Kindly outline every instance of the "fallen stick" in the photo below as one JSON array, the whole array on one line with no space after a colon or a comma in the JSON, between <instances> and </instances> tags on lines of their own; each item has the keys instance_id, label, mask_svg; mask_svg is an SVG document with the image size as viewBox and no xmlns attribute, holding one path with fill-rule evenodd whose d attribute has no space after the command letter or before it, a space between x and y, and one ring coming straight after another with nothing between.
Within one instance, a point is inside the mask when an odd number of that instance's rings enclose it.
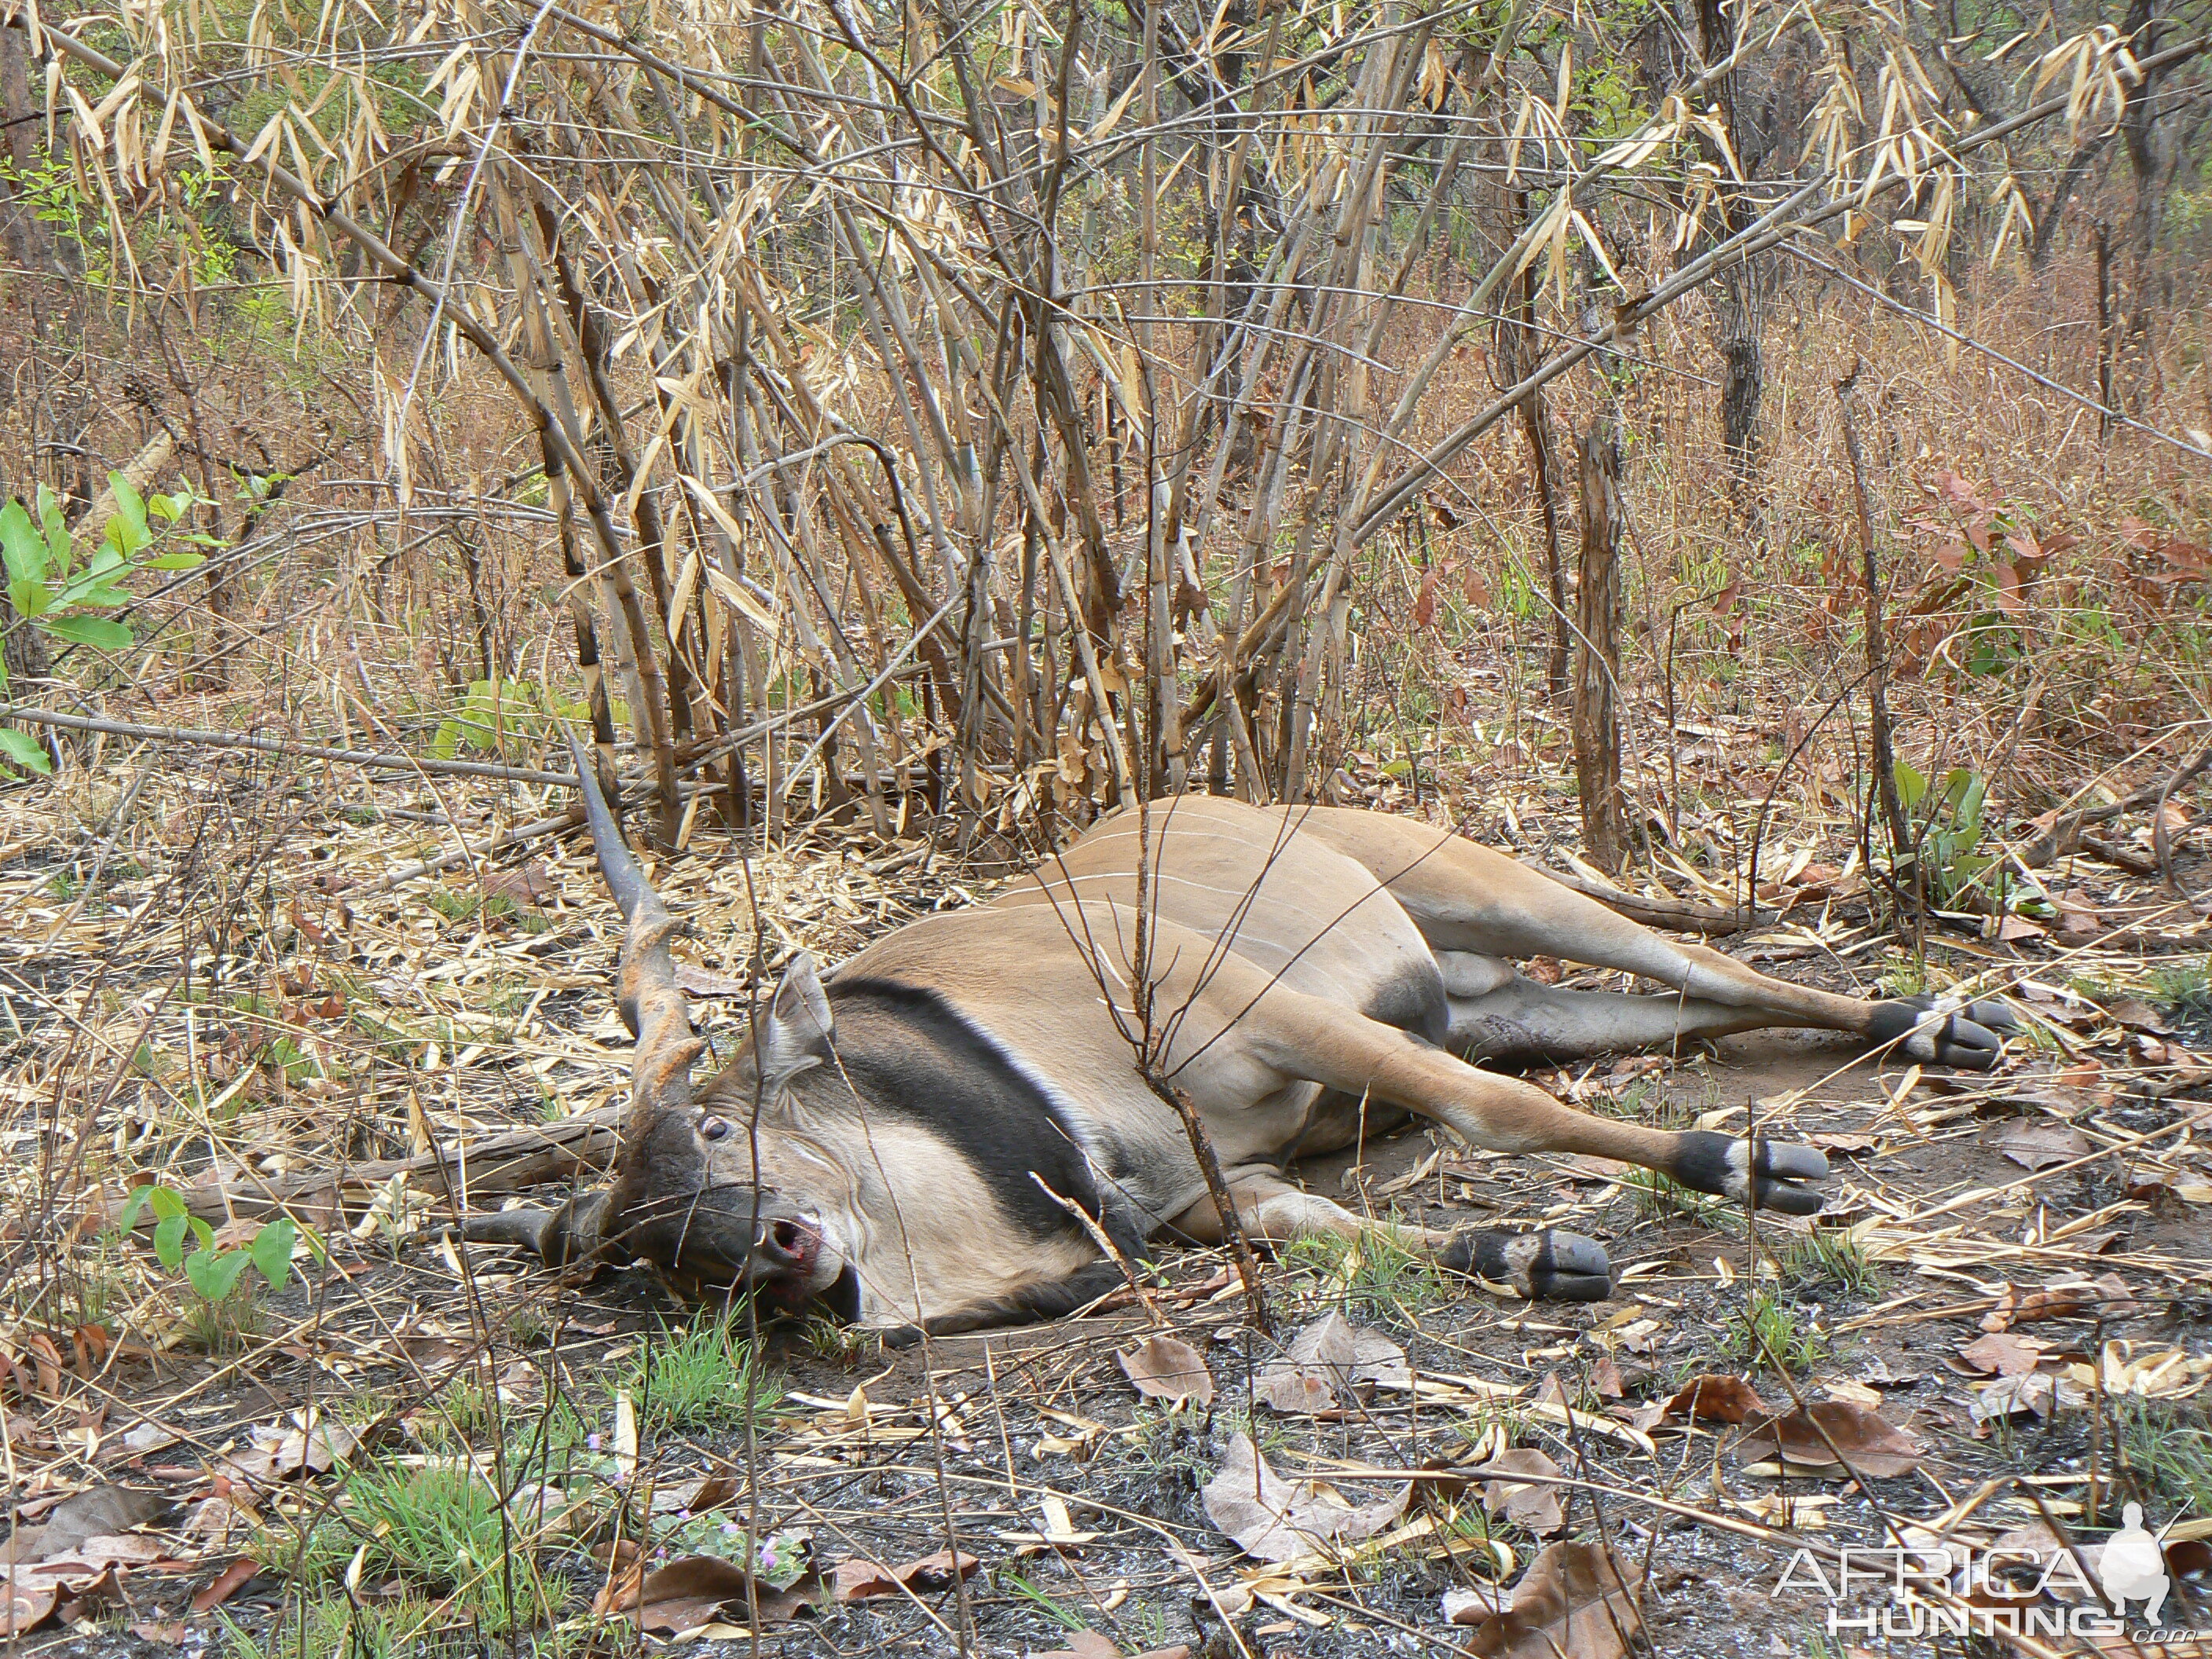
<instances>
[{"instance_id":1,"label":"fallen stick","mask_svg":"<svg viewBox=\"0 0 2212 1659\"><path fill-rule=\"evenodd\" d=\"M2020 854L2021 862L2029 868L2043 868L2062 855L2088 825L2106 822L2138 808L2166 801L2177 790L2196 779L2212 762L2212 739L2208 739L2190 759L2163 781L2145 786L2108 805L2063 815ZM2092 854L2101 858L2106 855L2092 846Z\"/></svg>"},{"instance_id":2,"label":"fallen stick","mask_svg":"<svg viewBox=\"0 0 2212 1659\"><path fill-rule=\"evenodd\" d=\"M384 892L416 879L486 859L520 843L583 825L583 808L578 805L550 817L501 830L473 848L465 843L459 850L432 859L421 860L389 873L358 890L364 895Z\"/></svg>"},{"instance_id":3,"label":"fallen stick","mask_svg":"<svg viewBox=\"0 0 2212 1659\"><path fill-rule=\"evenodd\" d=\"M214 1223L229 1218L342 1211L349 1198L357 1210L395 1177L404 1177L408 1187L442 1198L449 1192L463 1200L507 1194L544 1182L606 1172L617 1147L623 1106L611 1104L548 1124L523 1127L437 1152L353 1165L342 1170L313 1170L266 1180L250 1176L228 1182L185 1188L179 1194L192 1214ZM155 1218L148 1213L141 1224L150 1228Z\"/></svg>"},{"instance_id":4,"label":"fallen stick","mask_svg":"<svg viewBox=\"0 0 2212 1659\"><path fill-rule=\"evenodd\" d=\"M380 769L483 777L571 789L578 784L575 775L489 763L428 757L335 747L256 734L139 724L68 714L15 703L0 703L0 720L15 720L64 729L160 742L196 744L319 759Z\"/></svg>"}]
</instances>

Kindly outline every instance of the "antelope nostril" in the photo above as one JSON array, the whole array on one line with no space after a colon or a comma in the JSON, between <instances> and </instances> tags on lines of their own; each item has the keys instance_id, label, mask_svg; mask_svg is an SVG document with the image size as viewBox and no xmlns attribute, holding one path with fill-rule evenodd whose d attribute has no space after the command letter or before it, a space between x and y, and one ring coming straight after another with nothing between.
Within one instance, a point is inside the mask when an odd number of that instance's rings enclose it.
<instances>
[{"instance_id":1,"label":"antelope nostril","mask_svg":"<svg viewBox=\"0 0 2212 1659\"><path fill-rule=\"evenodd\" d=\"M763 1241L769 1254L785 1263L796 1262L803 1258L806 1236L804 1229L790 1220L778 1220L769 1224Z\"/></svg>"}]
</instances>

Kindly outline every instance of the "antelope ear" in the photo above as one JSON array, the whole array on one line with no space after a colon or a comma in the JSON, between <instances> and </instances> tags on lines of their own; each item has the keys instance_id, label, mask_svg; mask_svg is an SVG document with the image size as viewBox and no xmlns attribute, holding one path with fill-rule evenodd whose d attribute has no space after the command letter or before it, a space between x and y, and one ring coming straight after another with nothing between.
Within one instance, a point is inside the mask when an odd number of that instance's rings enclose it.
<instances>
[{"instance_id":1,"label":"antelope ear","mask_svg":"<svg viewBox=\"0 0 2212 1659\"><path fill-rule=\"evenodd\" d=\"M773 1094L798 1074L830 1060L834 1031L831 1012L811 953L802 951L792 959L754 1030L760 1079L764 1093Z\"/></svg>"}]
</instances>

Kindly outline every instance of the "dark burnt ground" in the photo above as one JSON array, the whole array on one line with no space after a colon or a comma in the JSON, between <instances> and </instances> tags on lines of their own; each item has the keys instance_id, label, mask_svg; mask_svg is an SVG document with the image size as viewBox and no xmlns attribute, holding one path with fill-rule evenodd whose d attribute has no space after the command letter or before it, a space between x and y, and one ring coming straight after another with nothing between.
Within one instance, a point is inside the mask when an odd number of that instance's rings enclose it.
<instances>
[{"instance_id":1,"label":"dark burnt ground","mask_svg":"<svg viewBox=\"0 0 2212 1659\"><path fill-rule=\"evenodd\" d=\"M618 1650L635 1641L626 1622L591 1616L617 1531L635 1534L658 1487L649 1547L744 1556L744 1535L804 1534L816 1562L908 1563L956 1546L982 1562L963 1587L823 1605L763 1631L776 1653L1044 1652L1090 1627L1133 1653L1182 1641L1224 1651L1320 1656L1455 1651L1443 1596L1523 1569L1545 1540L1510 1518L1488 1519L1453 1471L1504 1444L1544 1451L1566 1476L1563 1537L1599 1540L1643 1572L1650 1639L1658 1651L1708 1656L1821 1651L1825 1606L1808 1589L1770 1594L1796 1543L1877 1543L1886 1524L1924 1524L1996 1481L1957 1535L1984 1541L2051 1515L2094 1540L2130 1495L2161 1522L2211 1494L2145 1452L2192 1431L2191 1400L2060 1394L2046 1412L1977 1421L1987 1381L1957 1358L2002 1300L2089 1278L2105 1287L2009 1328L2043 1345L2043 1370L2060 1383L2101 1352L2108 1385L2148 1354L2205 1355L2206 1109L2186 1091L2152 1099L2193 1062L2087 1073L2086 1060L2025 1056L1996 1079L1909 1074L1802 1038L1759 1037L1680 1064L1633 1063L1545 1079L1595 1109L1735 1128L1751 1109L1774 1134L1836 1136L1829 1235L1858 1241L1837 1256L1852 1285L1806 1259L1804 1224L1681 1209L1574 1159L1468 1156L1407 1133L1305 1170L1309 1185L1387 1211L1566 1226L1604 1239L1627 1279L1615 1300L1589 1307L1522 1307L1405 1265L1297 1252L1267 1273L1269 1308L1285 1335L1332 1307L1404 1346L1416 1380L1316 1420L1252 1402L1252 1372L1275 1354L1210 1253L1169 1255L1152 1293L1160 1327L1136 1310L892 1353L809 1333L772 1333L764 1347L783 1390L747 1434L728 1421L655 1428L638 1360L702 1321L635 1273L576 1285L479 1254L467 1266L434 1244L375 1249L268 1310L294 1333L236 1368L119 1366L101 1473L204 1503L215 1452L309 1400L362 1433L355 1469L429 1465L497 1442L526 1460L532 1428L568 1413L598 1441L559 1454L579 1514L538 1542L541 1623L517 1651ZM1245 1559L1210 1521L1200 1495L1233 1436L1251 1431L1279 1474L1331 1474L1348 1495L1389 1492L1393 1471L1437 1472L1376 1541L1273 1569ZM1747 1375L1771 1407L1836 1398L1863 1402L1925 1449L1917 1468L1881 1480L1760 1472L1726 1425L1641 1421L1692 1376ZM284 1641L307 1576L278 1571L340 1483L311 1473L220 1536L178 1540L216 1568L243 1549L272 1563L224 1607L237 1632L182 1613L198 1576L127 1577L131 1625L216 1651ZM1157 1328L1202 1352L1219 1389L1209 1409L1139 1401L1114 1355ZM2039 1179L1998 1148L2020 1125L2073 1129L2092 1155ZM1803 1343L1790 1376L1745 1360L1745 1313L1763 1292L1784 1310L1777 1331ZM24 1650L106 1656L155 1650L116 1612L100 1634L54 1634ZM185 1439L144 1455L115 1455L137 1399ZM728 1496L713 1523L672 1512L695 1482L725 1476ZM372 1571L356 1585L363 1625L411 1601ZM408 1651L507 1651L507 1638L450 1629ZM695 1651L750 1652L737 1603ZM1932 1643L1850 1634L1827 1650L1927 1653ZM616 1395L626 1389L644 1420L629 1476ZM2212 1609L2185 1580L2172 1607L2211 1626ZM2094 1459L2101 1514L2085 1513Z\"/></svg>"}]
</instances>

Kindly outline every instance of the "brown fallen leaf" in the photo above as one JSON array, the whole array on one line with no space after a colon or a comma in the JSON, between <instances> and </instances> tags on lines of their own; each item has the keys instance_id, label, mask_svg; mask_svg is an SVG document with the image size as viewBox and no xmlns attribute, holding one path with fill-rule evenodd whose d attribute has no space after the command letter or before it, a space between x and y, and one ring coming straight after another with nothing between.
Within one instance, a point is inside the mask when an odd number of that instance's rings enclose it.
<instances>
[{"instance_id":1,"label":"brown fallen leaf","mask_svg":"<svg viewBox=\"0 0 2212 1659\"><path fill-rule=\"evenodd\" d=\"M70 1495L50 1510L40 1525L18 1527L0 1547L12 1562L28 1563L57 1559L84 1544L88 1540L123 1534L156 1518L167 1505L155 1492L103 1485Z\"/></svg>"},{"instance_id":2,"label":"brown fallen leaf","mask_svg":"<svg viewBox=\"0 0 2212 1659\"><path fill-rule=\"evenodd\" d=\"M516 868L488 872L482 876L482 889L486 897L504 897L519 908L539 909L544 901L554 896L557 890L550 879L543 860L533 859Z\"/></svg>"},{"instance_id":3,"label":"brown fallen leaf","mask_svg":"<svg viewBox=\"0 0 2212 1659\"><path fill-rule=\"evenodd\" d=\"M2094 901L2076 893L2069 892L2061 896L2057 902L2058 915L2057 935L2062 944L2078 944L2094 939L2108 929L2103 912Z\"/></svg>"},{"instance_id":4,"label":"brown fallen leaf","mask_svg":"<svg viewBox=\"0 0 2212 1659\"><path fill-rule=\"evenodd\" d=\"M1362 1384L1402 1388L1411 1386L1411 1372L1402 1348L1381 1333L1355 1326L1334 1309L1293 1336L1283 1356L1264 1366L1253 1381L1254 1397L1283 1413L1315 1414L1334 1407L1341 1400L1361 1397Z\"/></svg>"},{"instance_id":5,"label":"brown fallen leaf","mask_svg":"<svg viewBox=\"0 0 2212 1659\"><path fill-rule=\"evenodd\" d=\"M1601 1545L1569 1542L1552 1544L1540 1553L1512 1590L1510 1604L1502 1611L1490 1610L1479 1602L1455 1610L1454 1621L1476 1626L1462 1651L1479 1659L1623 1659L1643 1629L1632 1583L1624 1579L1611 1554Z\"/></svg>"},{"instance_id":6,"label":"brown fallen leaf","mask_svg":"<svg viewBox=\"0 0 2212 1659\"><path fill-rule=\"evenodd\" d=\"M1112 1641L1099 1632L1086 1630L1073 1634L1066 1648L1039 1654L1036 1659L1124 1659L1121 1650ZM1133 1659L1190 1659L1191 1650L1186 1644L1155 1650L1136 1656Z\"/></svg>"},{"instance_id":7,"label":"brown fallen leaf","mask_svg":"<svg viewBox=\"0 0 2212 1659\"><path fill-rule=\"evenodd\" d=\"M132 1624L127 1627L131 1634L149 1644L158 1646L176 1646L183 1644L190 1628L181 1620L143 1621Z\"/></svg>"},{"instance_id":8,"label":"brown fallen leaf","mask_svg":"<svg viewBox=\"0 0 2212 1659\"><path fill-rule=\"evenodd\" d=\"M2130 1176L2125 1188L2125 1197L2146 1202L2155 1214L2164 1214L2174 1210L2177 1205L2212 1206L2212 1182L2192 1182L2162 1172L2139 1172Z\"/></svg>"},{"instance_id":9,"label":"brown fallen leaf","mask_svg":"<svg viewBox=\"0 0 2212 1659\"><path fill-rule=\"evenodd\" d=\"M15 1582L11 1578L0 1576L0 1637L10 1639L36 1629L55 1613L62 1591L56 1585Z\"/></svg>"},{"instance_id":10,"label":"brown fallen leaf","mask_svg":"<svg viewBox=\"0 0 2212 1659\"><path fill-rule=\"evenodd\" d=\"M603 1616L609 1612L627 1614L643 1632L675 1635L730 1618L746 1620L748 1588L756 1583L743 1565L712 1555L679 1557L642 1576L633 1568L615 1574L594 1601L594 1613ZM811 1576L786 1590L759 1583L754 1592L762 1624L786 1621L823 1595L819 1578Z\"/></svg>"},{"instance_id":11,"label":"brown fallen leaf","mask_svg":"<svg viewBox=\"0 0 2212 1659\"><path fill-rule=\"evenodd\" d=\"M1666 1403L1664 1415L1686 1421L1715 1421L1740 1425L1755 1414L1767 1414L1770 1409L1747 1378L1723 1375L1705 1375L1694 1378Z\"/></svg>"},{"instance_id":12,"label":"brown fallen leaf","mask_svg":"<svg viewBox=\"0 0 2212 1659\"><path fill-rule=\"evenodd\" d=\"M2137 1305L2131 1288L2115 1273L2106 1273L2092 1279L2072 1280L2030 1291L2008 1283L1997 1297L1996 1305L1979 1320L1980 1328L1985 1332L2002 1332L2019 1323L2073 1317L2095 1307L2109 1317L2130 1312Z\"/></svg>"},{"instance_id":13,"label":"brown fallen leaf","mask_svg":"<svg viewBox=\"0 0 2212 1659\"><path fill-rule=\"evenodd\" d=\"M957 1577L962 1581L971 1576L980 1565L979 1558L963 1553L944 1551L893 1567L856 1557L840 1561L833 1571L832 1585L836 1601L844 1602L901 1595L902 1589L920 1594L935 1593L951 1588Z\"/></svg>"},{"instance_id":14,"label":"brown fallen leaf","mask_svg":"<svg viewBox=\"0 0 2212 1659\"><path fill-rule=\"evenodd\" d=\"M358 1444L358 1435L342 1425L323 1419L305 1429L293 1423L253 1425L249 1431L250 1446L218 1459L215 1474L259 1485L328 1472L334 1465L349 1460Z\"/></svg>"},{"instance_id":15,"label":"brown fallen leaf","mask_svg":"<svg viewBox=\"0 0 2212 1659\"><path fill-rule=\"evenodd\" d=\"M2101 1389L2107 1397L2126 1395L2143 1399L2181 1400L2194 1397L2203 1391L2212 1370L2212 1356L2193 1357L2184 1348L2144 1341L2115 1340L2106 1342L2100 1359Z\"/></svg>"},{"instance_id":16,"label":"brown fallen leaf","mask_svg":"<svg viewBox=\"0 0 2212 1659\"><path fill-rule=\"evenodd\" d=\"M2172 1024L2142 999L2130 996L2119 998L2103 1006L2106 1015L2112 1021L2137 1031L2153 1035L2165 1035L2172 1030Z\"/></svg>"},{"instance_id":17,"label":"brown fallen leaf","mask_svg":"<svg viewBox=\"0 0 2212 1659\"><path fill-rule=\"evenodd\" d=\"M1969 1413L1977 1425L2000 1419L2008 1419L2030 1415L2046 1419L2061 1411L2087 1409L2093 1399L2087 1384L2065 1375L2036 1371L1998 1377L1978 1388Z\"/></svg>"},{"instance_id":18,"label":"brown fallen leaf","mask_svg":"<svg viewBox=\"0 0 2212 1659\"><path fill-rule=\"evenodd\" d=\"M2040 1358L2041 1344L2006 1333L1990 1333L1958 1348L1953 1368L1971 1375L2019 1376L2034 1371Z\"/></svg>"},{"instance_id":19,"label":"brown fallen leaf","mask_svg":"<svg viewBox=\"0 0 2212 1659\"><path fill-rule=\"evenodd\" d=\"M1117 1352L1116 1358L1122 1370L1139 1395L1150 1398L1187 1400L1203 1407L1215 1397L1215 1385L1203 1358L1191 1345L1175 1337L1153 1334L1133 1348Z\"/></svg>"},{"instance_id":20,"label":"brown fallen leaf","mask_svg":"<svg viewBox=\"0 0 2212 1659\"><path fill-rule=\"evenodd\" d=\"M252 1558L243 1557L234 1561L211 1581L195 1594L190 1603L190 1611L196 1615L204 1614L228 1601L261 1571L263 1564Z\"/></svg>"},{"instance_id":21,"label":"brown fallen leaf","mask_svg":"<svg viewBox=\"0 0 2212 1659\"><path fill-rule=\"evenodd\" d=\"M142 1565L163 1559L168 1552L158 1539L133 1534L98 1536L81 1540L70 1547L33 1565L31 1571L49 1575L95 1576L113 1567Z\"/></svg>"},{"instance_id":22,"label":"brown fallen leaf","mask_svg":"<svg viewBox=\"0 0 2212 1659\"><path fill-rule=\"evenodd\" d=\"M652 1498L654 1513L683 1513L704 1515L729 1506L740 1491L736 1479L725 1475L710 1475L655 1488Z\"/></svg>"},{"instance_id":23,"label":"brown fallen leaf","mask_svg":"<svg viewBox=\"0 0 2212 1659\"><path fill-rule=\"evenodd\" d=\"M1282 1414L1315 1416L1336 1409L1337 1392L1330 1378L1320 1371L1295 1367L1281 1367L1279 1360L1253 1379L1251 1394L1255 1401Z\"/></svg>"},{"instance_id":24,"label":"brown fallen leaf","mask_svg":"<svg viewBox=\"0 0 2212 1659\"><path fill-rule=\"evenodd\" d=\"M54 1560L29 1565L18 1565L10 1571L0 1571L0 1637L31 1630L52 1616L71 1622L118 1596L118 1577L114 1564L89 1565L74 1560Z\"/></svg>"},{"instance_id":25,"label":"brown fallen leaf","mask_svg":"<svg viewBox=\"0 0 2212 1659\"><path fill-rule=\"evenodd\" d=\"M1249 1553L1262 1560L1282 1561L1314 1553L1334 1543L1358 1541L1382 1530L1402 1515L1413 1492L1410 1481L1374 1502L1355 1503L1326 1486L1308 1479L1286 1480L1275 1474L1249 1436L1238 1435L1231 1441L1220 1468L1200 1494L1208 1517Z\"/></svg>"},{"instance_id":26,"label":"brown fallen leaf","mask_svg":"<svg viewBox=\"0 0 2212 1659\"><path fill-rule=\"evenodd\" d=\"M1039 1656L1039 1659L1124 1659L1121 1650L1109 1638L1095 1631L1085 1630L1073 1633L1065 1648Z\"/></svg>"},{"instance_id":27,"label":"brown fallen leaf","mask_svg":"<svg viewBox=\"0 0 2212 1659\"><path fill-rule=\"evenodd\" d=\"M1821 1132L1808 1134L1805 1138L1808 1143L1831 1152L1849 1156L1872 1151L1880 1145L1880 1138L1875 1134L1861 1132Z\"/></svg>"},{"instance_id":28,"label":"brown fallen leaf","mask_svg":"<svg viewBox=\"0 0 2212 1659\"><path fill-rule=\"evenodd\" d=\"M1533 1483L1503 1478L1487 1480L1484 1486L1485 1513L1515 1522L1538 1536L1547 1536L1562 1530L1565 1524L1558 1487L1547 1483ZM1565 1471L1538 1449L1510 1449L1470 1472L1478 1474L1493 1474L1504 1477L1523 1474L1559 1478Z\"/></svg>"},{"instance_id":29,"label":"brown fallen leaf","mask_svg":"<svg viewBox=\"0 0 2212 1659\"><path fill-rule=\"evenodd\" d=\"M1749 1422L1734 1444L1737 1455L1747 1461L1772 1457L1808 1468L1834 1467L1839 1455L1849 1469L1856 1474L1881 1479L1900 1474L1916 1467L1924 1453L1916 1440L1875 1413L1844 1401L1822 1401L1785 1416L1764 1418Z\"/></svg>"},{"instance_id":30,"label":"brown fallen leaf","mask_svg":"<svg viewBox=\"0 0 2212 1659\"><path fill-rule=\"evenodd\" d=\"M1981 1136L1982 1144L2033 1172L2086 1156L2094 1149L2081 1131L2065 1124L2047 1120L2014 1119L1992 1127Z\"/></svg>"}]
</instances>

